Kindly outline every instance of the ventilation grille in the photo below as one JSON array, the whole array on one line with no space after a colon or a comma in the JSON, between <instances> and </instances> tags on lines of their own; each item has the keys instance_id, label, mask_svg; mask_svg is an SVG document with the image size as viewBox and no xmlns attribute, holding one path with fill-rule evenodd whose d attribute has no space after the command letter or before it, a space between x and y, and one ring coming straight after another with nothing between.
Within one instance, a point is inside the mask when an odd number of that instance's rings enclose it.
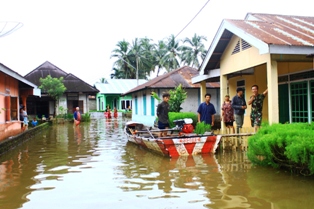
<instances>
[{"instance_id":1,"label":"ventilation grille","mask_svg":"<svg viewBox=\"0 0 314 209\"><path fill-rule=\"evenodd\" d=\"M240 87L245 86L245 80L239 80L241 81L237 81L237 87Z\"/></svg>"},{"instance_id":2,"label":"ventilation grille","mask_svg":"<svg viewBox=\"0 0 314 209\"><path fill-rule=\"evenodd\" d=\"M236 53L240 52L240 40L239 40L236 45L232 53L232 54L236 54Z\"/></svg>"},{"instance_id":3,"label":"ventilation grille","mask_svg":"<svg viewBox=\"0 0 314 209\"><path fill-rule=\"evenodd\" d=\"M242 39L241 40L241 44L242 50L244 50L252 47L249 43Z\"/></svg>"},{"instance_id":4,"label":"ventilation grille","mask_svg":"<svg viewBox=\"0 0 314 209\"><path fill-rule=\"evenodd\" d=\"M288 82L289 81L304 80L314 78L314 72L313 70L309 70L311 71L302 72L289 75L286 75L278 77L278 83Z\"/></svg>"},{"instance_id":5,"label":"ventilation grille","mask_svg":"<svg viewBox=\"0 0 314 209\"><path fill-rule=\"evenodd\" d=\"M282 76L278 77L278 83L285 82L287 82L289 80L289 76L287 74L286 76Z\"/></svg>"},{"instance_id":6,"label":"ventilation grille","mask_svg":"<svg viewBox=\"0 0 314 209\"><path fill-rule=\"evenodd\" d=\"M314 71L306 71L308 72L304 72L290 75L290 81L299 80L311 78L314 78Z\"/></svg>"},{"instance_id":7,"label":"ventilation grille","mask_svg":"<svg viewBox=\"0 0 314 209\"><path fill-rule=\"evenodd\" d=\"M241 51L242 49L242 51L252 47L249 43L242 39L238 40L238 41L232 53L232 55L237 53ZM240 47L241 45L241 49Z\"/></svg>"}]
</instances>

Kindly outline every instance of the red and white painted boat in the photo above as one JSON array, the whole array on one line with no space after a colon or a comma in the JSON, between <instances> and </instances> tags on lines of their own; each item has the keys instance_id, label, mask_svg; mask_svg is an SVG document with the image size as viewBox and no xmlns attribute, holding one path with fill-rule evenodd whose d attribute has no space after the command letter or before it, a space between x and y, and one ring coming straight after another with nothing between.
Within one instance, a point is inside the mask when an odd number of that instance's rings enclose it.
<instances>
[{"instance_id":1,"label":"red and white painted boat","mask_svg":"<svg viewBox=\"0 0 314 209\"><path fill-rule=\"evenodd\" d=\"M125 124L124 131L127 136L129 141L139 145L144 148L167 157L172 157L193 155L211 153L215 153L221 138L221 135L215 135L211 133L200 135L193 133L186 133L181 130L185 128L177 129L177 128L165 130L172 133L171 135L164 137L160 137L154 133L158 133L161 130L150 130L141 123L130 121Z\"/></svg>"}]
</instances>

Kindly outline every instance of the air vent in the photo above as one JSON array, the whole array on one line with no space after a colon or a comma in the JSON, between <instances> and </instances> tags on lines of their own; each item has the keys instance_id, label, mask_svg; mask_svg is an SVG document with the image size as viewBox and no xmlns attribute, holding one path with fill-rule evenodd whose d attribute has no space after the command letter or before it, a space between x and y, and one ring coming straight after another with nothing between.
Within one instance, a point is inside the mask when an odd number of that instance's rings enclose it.
<instances>
[{"instance_id":1,"label":"air vent","mask_svg":"<svg viewBox=\"0 0 314 209\"><path fill-rule=\"evenodd\" d=\"M289 76L287 75L283 76L278 77L278 83L287 82L288 82L289 78Z\"/></svg>"},{"instance_id":2,"label":"air vent","mask_svg":"<svg viewBox=\"0 0 314 209\"><path fill-rule=\"evenodd\" d=\"M240 52L240 40L239 40L236 45L232 53L232 55L237 53Z\"/></svg>"},{"instance_id":3,"label":"air vent","mask_svg":"<svg viewBox=\"0 0 314 209\"><path fill-rule=\"evenodd\" d=\"M241 46L242 50L244 50L252 47L249 43L242 39L241 40Z\"/></svg>"},{"instance_id":4,"label":"air vent","mask_svg":"<svg viewBox=\"0 0 314 209\"><path fill-rule=\"evenodd\" d=\"M314 72L312 69L311 71L303 72L290 75L290 81L301 80L305 79L314 78Z\"/></svg>"},{"instance_id":5,"label":"air vent","mask_svg":"<svg viewBox=\"0 0 314 209\"><path fill-rule=\"evenodd\" d=\"M239 80L241 81L237 81L237 87L245 86L245 80Z\"/></svg>"}]
</instances>

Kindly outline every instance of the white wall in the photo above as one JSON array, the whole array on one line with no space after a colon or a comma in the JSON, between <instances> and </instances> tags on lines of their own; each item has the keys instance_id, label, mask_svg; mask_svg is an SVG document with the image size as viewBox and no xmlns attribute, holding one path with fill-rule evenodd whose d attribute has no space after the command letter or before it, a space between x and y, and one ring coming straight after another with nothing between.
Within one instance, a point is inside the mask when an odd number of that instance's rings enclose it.
<instances>
[{"instance_id":1,"label":"white wall","mask_svg":"<svg viewBox=\"0 0 314 209\"><path fill-rule=\"evenodd\" d=\"M155 98L155 106L154 104L155 111L155 115L151 115L151 92L154 90L148 89L150 90L146 90L138 92L132 95L132 102L133 106L132 115L132 120L143 123L144 124L148 126L153 126L156 116L156 112L157 106L159 102ZM197 113L197 110L201 100L200 97L204 97L206 95L199 95L200 90L198 88L196 89L186 89L187 94L187 98L181 106L183 108L180 112L192 112ZM219 89L207 89L207 91L206 92L211 94L212 95L211 99L211 103L213 104L215 108L217 113L216 115L220 115L220 102ZM155 92L160 96L158 97L162 98L163 91L164 92L171 90L169 89L164 89L160 90L156 90ZM135 100L135 96L137 96L138 114L136 114ZM143 99L143 95L146 94L146 105L144 108ZM146 115L144 115L144 109L146 109Z\"/></svg>"}]
</instances>

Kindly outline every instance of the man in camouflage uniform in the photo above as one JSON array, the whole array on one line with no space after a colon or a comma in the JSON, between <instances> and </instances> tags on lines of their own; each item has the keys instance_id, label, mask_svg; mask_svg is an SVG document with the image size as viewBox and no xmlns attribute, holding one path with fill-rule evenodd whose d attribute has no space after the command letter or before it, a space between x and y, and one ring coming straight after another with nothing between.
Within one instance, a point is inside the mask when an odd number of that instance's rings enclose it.
<instances>
[{"instance_id":1,"label":"man in camouflage uniform","mask_svg":"<svg viewBox=\"0 0 314 209\"><path fill-rule=\"evenodd\" d=\"M267 88L262 94L259 94L258 91L258 87L257 85L253 85L251 88L253 94L248 102L248 105L251 105L251 112L250 116L252 128L253 126L256 133L259 128L260 128L262 120L262 113L263 105L263 101L268 92Z\"/></svg>"}]
</instances>

